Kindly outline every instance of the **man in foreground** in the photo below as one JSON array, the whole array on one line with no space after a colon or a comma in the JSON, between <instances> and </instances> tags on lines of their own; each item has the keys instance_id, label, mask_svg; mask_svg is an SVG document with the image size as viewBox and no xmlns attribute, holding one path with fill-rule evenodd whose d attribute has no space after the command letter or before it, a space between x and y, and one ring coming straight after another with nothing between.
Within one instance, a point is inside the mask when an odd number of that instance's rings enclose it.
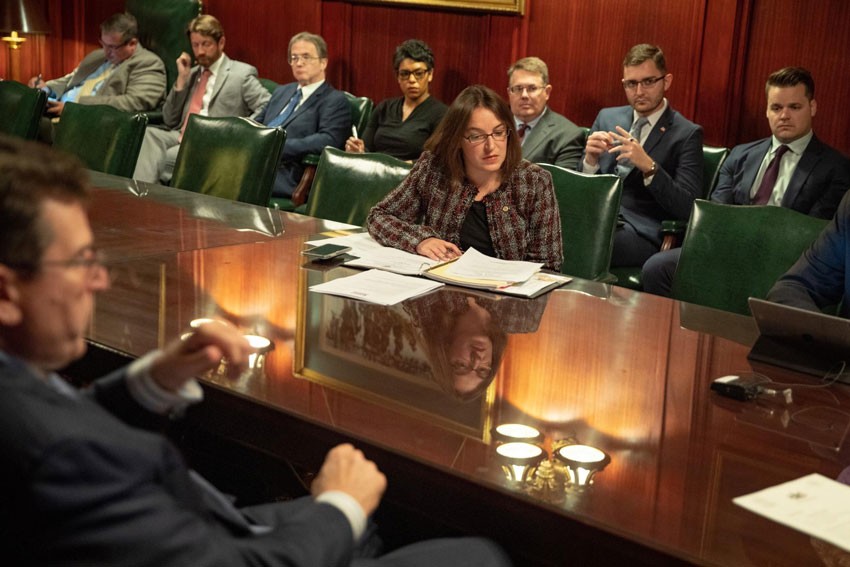
<instances>
[{"instance_id":1,"label":"man in foreground","mask_svg":"<svg viewBox=\"0 0 850 567\"><path fill-rule=\"evenodd\" d=\"M235 375L244 370L250 349L237 330L223 323L205 324L184 340L176 340L79 392L54 372L82 356L95 293L107 289L110 280L96 250L86 214L87 180L82 165L70 157L28 142L0 137L0 453L3 459L0 478L5 488L0 507L0 539L5 561L15 565L229 566L410 565L508 565L498 548L483 540L437 540L403 548L380 559L353 559L370 514L377 508L387 480L361 452L346 444L330 450L312 488L313 497L240 510L200 476L186 468L177 450L153 430L165 415L175 415L204 396L194 377L216 367L224 357Z\"/></svg>"}]
</instances>

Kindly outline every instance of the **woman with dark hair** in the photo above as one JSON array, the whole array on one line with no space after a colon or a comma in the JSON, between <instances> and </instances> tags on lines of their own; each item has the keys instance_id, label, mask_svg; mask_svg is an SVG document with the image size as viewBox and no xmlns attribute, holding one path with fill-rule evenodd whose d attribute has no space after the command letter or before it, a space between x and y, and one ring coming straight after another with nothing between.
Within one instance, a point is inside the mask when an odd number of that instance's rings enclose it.
<instances>
[{"instance_id":1,"label":"woman with dark hair","mask_svg":"<svg viewBox=\"0 0 850 567\"><path fill-rule=\"evenodd\" d=\"M412 161L418 158L425 142L438 125L446 111L446 105L430 95L429 88L434 73L434 56L426 42L410 38L396 48L393 63L394 74L397 78L403 97L383 100L374 110L365 131L361 133L362 139L353 136L346 141L345 151L359 154L368 151L385 153L403 160Z\"/></svg>"},{"instance_id":2,"label":"woman with dark hair","mask_svg":"<svg viewBox=\"0 0 850 567\"><path fill-rule=\"evenodd\" d=\"M458 256L471 246L482 253L503 259L542 262L547 269L559 271L563 256L560 219L550 173L523 159L510 108L495 92L484 86L476 85L465 88L451 105L444 119L426 144L425 151L404 181L371 210L367 220L368 232L380 244L423 255L436 260L448 260Z\"/></svg>"}]
</instances>

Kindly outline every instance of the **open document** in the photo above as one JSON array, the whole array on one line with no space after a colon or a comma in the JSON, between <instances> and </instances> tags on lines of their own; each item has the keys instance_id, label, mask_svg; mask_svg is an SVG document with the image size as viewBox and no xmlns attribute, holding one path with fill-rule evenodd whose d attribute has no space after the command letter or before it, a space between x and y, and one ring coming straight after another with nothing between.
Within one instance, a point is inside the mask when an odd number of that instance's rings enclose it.
<instances>
[{"instance_id":1,"label":"open document","mask_svg":"<svg viewBox=\"0 0 850 567\"><path fill-rule=\"evenodd\" d=\"M846 551L850 551L850 486L833 480L818 474L812 474L807 476L753 493L733 499L734 503L762 516L834 545Z\"/></svg>"},{"instance_id":2,"label":"open document","mask_svg":"<svg viewBox=\"0 0 850 567\"><path fill-rule=\"evenodd\" d=\"M470 247L460 258L447 262L441 262L419 255L380 245L366 232L356 234L307 242L311 245L334 244L352 248L348 254L357 257L343 264L350 267L377 269L403 275L423 275L433 280L469 288L483 289L516 296L533 298L569 282L571 278L555 274L541 273L542 263L504 260L487 256Z\"/></svg>"},{"instance_id":3,"label":"open document","mask_svg":"<svg viewBox=\"0 0 850 567\"><path fill-rule=\"evenodd\" d=\"M309 287L310 291L348 297L382 305L391 305L429 292L442 286L443 284L419 278L400 275L380 270L373 269L350 276L337 279Z\"/></svg>"}]
</instances>

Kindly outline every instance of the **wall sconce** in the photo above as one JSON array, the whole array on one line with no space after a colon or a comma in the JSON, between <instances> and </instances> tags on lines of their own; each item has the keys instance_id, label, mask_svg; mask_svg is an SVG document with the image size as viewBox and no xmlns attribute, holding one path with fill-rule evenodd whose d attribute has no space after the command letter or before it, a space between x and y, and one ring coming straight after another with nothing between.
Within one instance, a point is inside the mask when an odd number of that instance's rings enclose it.
<instances>
[{"instance_id":1,"label":"wall sconce","mask_svg":"<svg viewBox=\"0 0 850 567\"><path fill-rule=\"evenodd\" d=\"M500 457L502 469L508 481L513 484L525 484L533 473L538 463L545 458L545 452L541 447L527 442L510 442L501 444L496 447L496 452Z\"/></svg>"},{"instance_id":2,"label":"wall sconce","mask_svg":"<svg viewBox=\"0 0 850 567\"><path fill-rule=\"evenodd\" d=\"M257 335L246 334L244 337L255 352L249 355L249 360L248 365L250 370L258 370L263 368L265 364L266 355L273 350L274 346L273 342L267 338Z\"/></svg>"},{"instance_id":3,"label":"wall sconce","mask_svg":"<svg viewBox=\"0 0 850 567\"><path fill-rule=\"evenodd\" d=\"M243 334L244 337L252 348L254 352L249 355L248 366L251 372L262 369L265 365L266 355L274 349L274 343L268 338L253 334ZM198 318L190 321L189 326L195 330L202 325L214 322L219 320L212 318ZM219 369L219 373L224 373L224 364Z\"/></svg>"},{"instance_id":4,"label":"wall sconce","mask_svg":"<svg viewBox=\"0 0 850 567\"><path fill-rule=\"evenodd\" d=\"M543 447L545 437L538 429L522 424L513 423L496 426L493 430L493 437L497 444L496 450L503 474L511 485L517 486L539 498L555 503L562 502L567 493L581 492L593 483L595 475L606 467L611 460L610 456L603 451L591 446L581 444L573 437L555 441L551 458Z\"/></svg>"},{"instance_id":5,"label":"wall sconce","mask_svg":"<svg viewBox=\"0 0 850 567\"><path fill-rule=\"evenodd\" d=\"M9 61L10 79L23 83L20 67L20 44L26 41L26 38L20 37L18 33L35 34L45 34L51 32L46 18L44 0L4 0L0 6L0 32L11 34L1 38L9 46Z\"/></svg>"},{"instance_id":6,"label":"wall sconce","mask_svg":"<svg viewBox=\"0 0 850 567\"><path fill-rule=\"evenodd\" d=\"M594 482L595 475L606 467L611 460L610 456L602 450L591 446L579 444L573 440L569 441L555 450L555 458L565 466L568 476L568 485L579 490L583 490Z\"/></svg>"}]
</instances>

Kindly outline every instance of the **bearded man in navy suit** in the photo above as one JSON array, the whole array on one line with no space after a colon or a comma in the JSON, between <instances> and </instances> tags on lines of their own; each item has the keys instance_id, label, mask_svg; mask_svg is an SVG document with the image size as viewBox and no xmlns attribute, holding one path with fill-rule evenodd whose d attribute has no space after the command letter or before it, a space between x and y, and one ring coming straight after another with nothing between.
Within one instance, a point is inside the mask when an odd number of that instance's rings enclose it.
<instances>
[{"instance_id":1,"label":"bearded man in navy suit","mask_svg":"<svg viewBox=\"0 0 850 567\"><path fill-rule=\"evenodd\" d=\"M712 201L735 205L760 204L785 207L819 218L830 219L834 215L842 197L850 186L850 160L814 136L812 122L817 110L814 79L809 71L799 67L787 67L772 73L766 83L767 108L766 114L773 136L734 147L721 167L716 188L709 197ZM644 291L669 297L681 249L677 249L657 253L644 264L642 279ZM778 175L772 189L758 202L757 195L769 163L782 145L788 147L780 157Z\"/></svg>"},{"instance_id":2,"label":"bearded man in navy suit","mask_svg":"<svg viewBox=\"0 0 850 567\"><path fill-rule=\"evenodd\" d=\"M342 149L351 131L351 110L344 93L335 89L326 81L325 74L328 62L327 44L321 36L307 32L301 32L289 39L288 58L296 81L279 87L274 91L268 105L256 120L268 126L283 126L286 131L286 138L273 188L273 197L290 198L304 171L301 161L307 154L321 154L324 147L329 146Z\"/></svg>"},{"instance_id":3,"label":"bearded man in navy suit","mask_svg":"<svg viewBox=\"0 0 850 567\"><path fill-rule=\"evenodd\" d=\"M224 323L207 323L184 340L177 339L79 392L55 373L84 354L95 294L109 287L109 276L96 249L85 207L88 190L87 174L78 160L33 143L0 136L0 482L4 488L0 501L0 548L5 565L195 566L299 566L414 567L435 565L488 567L509 565L496 546L480 539L443 539L403 547L377 560L363 556L375 546L362 540L369 516L378 505L386 485L385 476L353 446L345 444L330 450L312 486L312 497L240 509L185 464L175 447L155 431L163 416L174 416L204 396L195 378L227 359L234 375L245 369L251 348L236 328Z\"/></svg>"},{"instance_id":4,"label":"bearded man in navy suit","mask_svg":"<svg viewBox=\"0 0 850 567\"><path fill-rule=\"evenodd\" d=\"M671 108L664 95L671 85L673 77L667 70L664 54L657 45L640 44L631 48L624 58L622 83L629 105L601 110L591 129L579 170L588 173L617 174L624 180L620 212L621 220L615 233L611 267L640 266L653 254L659 251L662 241L661 224L664 219L688 220L694 199L701 195L703 184L702 129Z\"/></svg>"}]
</instances>

